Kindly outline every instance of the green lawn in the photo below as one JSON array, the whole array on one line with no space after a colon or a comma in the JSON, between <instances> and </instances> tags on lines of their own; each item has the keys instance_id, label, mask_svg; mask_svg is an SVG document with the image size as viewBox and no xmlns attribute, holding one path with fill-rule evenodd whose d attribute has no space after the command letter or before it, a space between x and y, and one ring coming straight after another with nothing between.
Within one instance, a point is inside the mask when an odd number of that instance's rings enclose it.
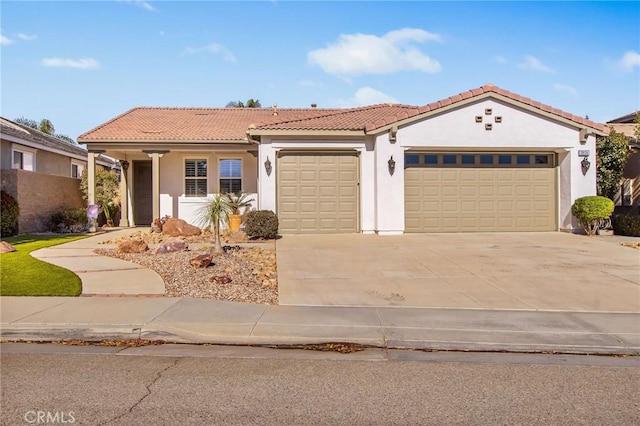
<instances>
[{"instance_id":1,"label":"green lawn","mask_svg":"<svg viewBox=\"0 0 640 426\"><path fill-rule=\"evenodd\" d=\"M33 258L30 253L36 250L84 238L82 235L61 236L57 235L32 235L28 234L3 239L16 248L16 252L0 254L0 295L5 296L78 296L81 292L81 281L75 273L65 269Z\"/></svg>"}]
</instances>

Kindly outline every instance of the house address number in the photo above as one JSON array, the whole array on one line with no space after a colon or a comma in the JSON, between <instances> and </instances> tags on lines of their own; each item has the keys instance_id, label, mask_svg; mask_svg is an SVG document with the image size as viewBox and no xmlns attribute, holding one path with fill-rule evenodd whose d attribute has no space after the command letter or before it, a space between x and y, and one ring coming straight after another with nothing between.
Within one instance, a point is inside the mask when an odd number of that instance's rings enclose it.
<instances>
[{"instance_id":1,"label":"house address number","mask_svg":"<svg viewBox=\"0 0 640 426\"><path fill-rule=\"evenodd\" d=\"M590 150L578 150L578 156L581 157L588 157L590 154Z\"/></svg>"}]
</instances>

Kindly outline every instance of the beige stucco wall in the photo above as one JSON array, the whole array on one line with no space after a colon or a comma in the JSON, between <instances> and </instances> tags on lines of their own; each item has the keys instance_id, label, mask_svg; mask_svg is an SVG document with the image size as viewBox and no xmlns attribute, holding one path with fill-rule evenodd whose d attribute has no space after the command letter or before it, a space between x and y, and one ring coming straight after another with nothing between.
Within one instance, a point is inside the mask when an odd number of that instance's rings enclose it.
<instances>
[{"instance_id":1,"label":"beige stucco wall","mask_svg":"<svg viewBox=\"0 0 640 426\"><path fill-rule=\"evenodd\" d=\"M0 169L11 169L12 165L11 150L12 143L4 140L1 140L0 147Z\"/></svg>"},{"instance_id":2,"label":"beige stucco wall","mask_svg":"<svg viewBox=\"0 0 640 426\"><path fill-rule=\"evenodd\" d=\"M0 165L2 169L12 169L12 147L21 147L26 150L31 152L35 152L35 171L41 173L70 177L71 175L71 167L72 163L81 165L86 168L87 164L87 160L73 159L66 155L51 152L41 149L36 149L20 145L20 144L5 140L1 140L1 161Z\"/></svg>"},{"instance_id":3,"label":"beige stucco wall","mask_svg":"<svg viewBox=\"0 0 640 426\"><path fill-rule=\"evenodd\" d=\"M19 233L42 232L48 230L48 224L51 214L64 210L85 207L86 203L82 198L82 193L79 186L81 180L73 178L20 170L3 169L0 173L2 189L12 195L19 202L20 212L18 226Z\"/></svg>"}]
</instances>

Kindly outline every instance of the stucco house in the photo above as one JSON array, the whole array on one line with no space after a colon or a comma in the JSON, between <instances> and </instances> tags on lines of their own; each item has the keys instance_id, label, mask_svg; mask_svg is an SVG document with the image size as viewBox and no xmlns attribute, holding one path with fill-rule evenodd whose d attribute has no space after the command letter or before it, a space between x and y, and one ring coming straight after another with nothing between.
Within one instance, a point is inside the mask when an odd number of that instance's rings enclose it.
<instances>
[{"instance_id":1,"label":"stucco house","mask_svg":"<svg viewBox=\"0 0 640 426\"><path fill-rule=\"evenodd\" d=\"M0 165L1 187L18 201L20 208L18 227L20 233L47 231L50 215L61 210L86 207L86 201L82 199L79 183L83 170L87 167L87 150L82 147L4 118L0 117ZM118 167L115 160L100 156L97 160L98 167L109 169Z\"/></svg>"},{"instance_id":2,"label":"stucco house","mask_svg":"<svg viewBox=\"0 0 640 426\"><path fill-rule=\"evenodd\" d=\"M605 126L488 84L424 106L384 104L348 109L221 108L135 108L81 135L78 140L88 145L90 173L97 154L103 153L118 159L123 165L123 191L122 226L149 225L154 217L169 215L196 223L195 212L211 194L233 191L253 194L255 208L272 210L279 216L281 233L374 233L392 235L408 232L547 231L576 229L570 208L577 197L596 194L595 165L595 137L605 133Z\"/></svg>"}]
</instances>

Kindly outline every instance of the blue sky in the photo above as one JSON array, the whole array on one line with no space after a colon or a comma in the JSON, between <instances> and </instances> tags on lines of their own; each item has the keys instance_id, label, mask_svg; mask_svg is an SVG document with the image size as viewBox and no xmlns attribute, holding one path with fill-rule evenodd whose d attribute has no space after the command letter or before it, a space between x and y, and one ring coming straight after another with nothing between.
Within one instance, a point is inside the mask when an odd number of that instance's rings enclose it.
<instances>
[{"instance_id":1,"label":"blue sky","mask_svg":"<svg viewBox=\"0 0 640 426\"><path fill-rule=\"evenodd\" d=\"M315 102L320 107L344 107L386 102L422 105L489 83L581 116L602 122L640 109L640 2L359 2L264 1L260 2L171 1L1 1L1 116L11 119L22 116L35 119L50 118L58 132L74 137L136 106L192 106L221 107L231 100L259 99L263 106L306 107Z\"/></svg>"}]
</instances>

